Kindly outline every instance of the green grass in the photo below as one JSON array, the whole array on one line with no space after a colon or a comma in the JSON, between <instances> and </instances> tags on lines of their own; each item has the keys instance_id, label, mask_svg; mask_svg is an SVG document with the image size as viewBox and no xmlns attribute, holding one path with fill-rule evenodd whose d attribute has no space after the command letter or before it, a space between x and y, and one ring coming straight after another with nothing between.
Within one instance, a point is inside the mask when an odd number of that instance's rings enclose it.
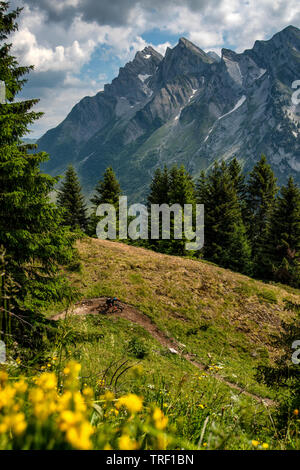
<instances>
[{"instance_id":1,"label":"green grass","mask_svg":"<svg viewBox=\"0 0 300 470\"><path fill-rule=\"evenodd\" d=\"M176 434L197 446L206 416L211 417L204 436L204 442L210 441L211 448L251 448L251 439L259 439L271 443L270 431L271 421L264 407L248 397L239 397L238 393L206 374L204 375L186 360L162 347L142 328L123 319L102 317L90 315L85 317L70 317L63 323L65 328L72 330L72 337L78 338L75 343L67 345L64 361L72 357L82 364L81 381L101 393L106 389L110 389L119 396L129 391L143 397L146 403L157 403L166 413L172 425L176 426ZM146 346L148 353L143 359L136 359L127 349L133 337L138 337ZM117 380L111 380L118 367L126 361L126 367L132 367ZM233 426L232 418L239 415L238 422ZM252 413L255 419L251 420L247 413ZM137 365L141 367L139 371L135 370Z\"/></svg>"},{"instance_id":2,"label":"green grass","mask_svg":"<svg viewBox=\"0 0 300 470\"><path fill-rule=\"evenodd\" d=\"M198 261L160 254L123 244L90 239L86 239L78 244L82 263L81 271L70 275L74 286L78 287L83 297L89 298L116 295L123 301L135 307L150 318L166 335L185 345L185 351L192 354L203 364L222 363L221 375L230 381L239 384L250 392L266 397L274 397L274 392L255 380L255 370L258 365L272 363L274 352L271 342L273 336L277 334L281 320L290 318L292 313L285 310L285 298L295 302L300 300L299 295L287 291L284 287L270 286L235 273ZM196 334L189 334L194 329ZM204 324L206 329L200 329Z\"/></svg>"},{"instance_id":3,"label":"green grass","mask_svg":"<svg viewBox=\"0 0 300 470\"><path fill-rule=\"evenodd\" d=\"M123 244L89 239L85 239L78 244L82 265L81 271L69 273L72 284L80 290L82 297L87 298L116 295L124 302L133 306L151 319L164 334L177 341L182 352L192 354L194 358L209 368L217 366L219 375L230 382L242 386L246 391L264 397L276 399L278 390L257 382L255 375L257 366L270 364L281 353L273 347L272 341L280 329L280 321L292 319L293 312L286 310L286 300L296 304L300 303L299 291L288 289L284 286L265 284L204 262L160 254ZM208 373L203 377L200 371L180 355L173 354L161 345L143 328L120 318L90 315L86 317L70 317L65 327L72 330L78 339L69 346L64 360L74 356L82 365L82 380L99 392L99 380L105 378L105 387L112 389L118 394L131 392L144 396L146 403L155 402L167 409L170 423L176 426L176 433L196 446L205 421L209 417L204 439L209 443L209 448L244 449L252 448L251 439L267 442L271 448L295 448L298 444L291 438L275 436L273 413L253 399L234 390ZM134 339L138 338L137 351L141 346L146 352L139 360L131 347ZM124 362L129 369L123 372L115 385L114 372ZM46 313L50 315L64 308L56 305ZM136 374L136 364L141 364L144 370L141 374Z\"/></svg>"}]
</instances>

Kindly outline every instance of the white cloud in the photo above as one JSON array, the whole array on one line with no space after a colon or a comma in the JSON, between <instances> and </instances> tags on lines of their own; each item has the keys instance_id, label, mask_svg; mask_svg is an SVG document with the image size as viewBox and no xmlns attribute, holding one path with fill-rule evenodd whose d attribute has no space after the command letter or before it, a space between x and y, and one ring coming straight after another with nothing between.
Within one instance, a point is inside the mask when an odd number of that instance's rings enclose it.
<instances>
[{"instance_id":1,"label":"white cloud","mask_svg":"<svg viewBox=\"0 0 300 470\"><path fill-rule=\"evenodd\" d=\"M164 56L167 48L169 47L170 49L172 46L173 45L169 42L167 42L157 45L152 45L152 47L156 50L162 55Z\"/></svg>"},{"instance_id":2,"label":"white cloud","mask_svg":"<svg viewBox=\"0 0 300 470\"><path fill-rule=\"evenodd\" d=\"M218 53L223 46L232 48L239 52L252 47L255 39L266 39L289 24L300 25L300 4L298 0L215 0L206 1L202 0L124 0L120 1L102 0L27 0L19 21L19 30L12 35L13 51L23 65L35 64L35 74L57 73L57 81L53 80L52 87L49 83L45 86L40 107L48 113L35 128L40 132L58 124L75 103L86 94L91 95L100 90L107 79L106 71L97 74L97 81L78 76L83 66L89 63L93 54L99 46L105 46L108 61L113 55L123 63L132 59L136 51L142 49L148 44L142 37L143 33L156 29L179 37L183 35L205 50L213 50ZM170 41L154 46L163 55L167 47L171 47ZM22 0L12 0L13 5L22 3Z\"/></svg>"},{"instance_id":3,"label":"white cloud","mask_svg":"<svg viewBox=\"0 0 300 470\"><path fill-rule=\"evenodd\" d=\"M95 47L95 42L92 40L88 40L82 45L76 40L69 46L58 45L53 48L46 47L38 44L36 36L26 28L23 28L15 33L13 39L14 51L21 59L21 63L34 65L39 72L63 70L68 71L78 71L83 64L89 61L91 54Z\"/></svg>"}]
</instances>

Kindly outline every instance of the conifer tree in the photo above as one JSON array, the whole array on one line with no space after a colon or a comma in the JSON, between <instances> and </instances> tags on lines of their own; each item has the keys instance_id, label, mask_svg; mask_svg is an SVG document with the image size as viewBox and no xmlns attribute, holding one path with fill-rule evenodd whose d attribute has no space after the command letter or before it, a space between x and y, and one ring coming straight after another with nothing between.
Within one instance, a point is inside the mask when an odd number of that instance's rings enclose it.
<instances>
[{"instance_id":1,"label":"conifer tree","mask_svg":"<svg viewBox=\"0 0 300 470\"><path fill-rule=\"evenodd\" d=\"M205 204L206 199L208 194L208 184L206 175L204 171L201 171L200 176L197 181L196 184L196 190L195 194L196 200L198 204Z\"/></svg>"},{"instance_id":2,"label":"conifer tree","mask_svg":"<svg viewBox=\"0 0 300 470\"><path fill-rule=\"evenodd\" d=\"M272 209L274 204L277 191L276 179L270 165L267 162L266 156L262 155L260 160L254 167L249 176L249 180L247 184L247 194L246 198L247 202L246 215L246 224L248 234L252 248L252 254L255 266L255 274L259 276L260 274L260 264L261 252L266 242L266 235L268 230Z\"/></svg>"},{"instance_id":3,"label":"conifer tree","mask_svg":"<svg viewBox=\"0 0 300 470\"><path fill-rule=\"evenodd\" d=\"M178 203L183 207L185 203L186 204L195 204L195 186L192 178L183 165L178 168L175 166L173 166L170 171L169 194L169 203L172 204Z\"/></svg>"},{"instance_id":4,"label":"conifer tree","mask_svg":"<svg viewBox=\"0 0 300 470\"><path fill-rule=\"evenodd\" d=\"M87 229L87 222L86 207L80 183L76 172L72 165L68 165L63 182L58 192L57 200L57 204L63 211L63 224L69 226L73 230L80 229L84 231Z\"/></svg>"},{"instance_id":5,"label":"conifer tree","mask_svg":"<svg viewBox=\"0 0 300 470\"><path fill-rule=\"evenodd\" d=\"M6 273L11 276L19 286L17 303L24 306L27 298L44 300L61 298L66 291L62 279L59 275L58 263L66 262L72 259L73 253L72 245L73 239L65 228L60 226L61 217L60 212L54 204L50 202L49 195L58 179L40 172L39 164L49 158L44 152L32 153L36 146L22 144L22 138L29 132L27 127L40 117L42 113L36 113L31 109L39 100L14 101L17 93L21 90L26 81L24 77L33 67L19 67L17 60L10 53L12 45L6 42L8 35L17 29L16 20L21 10L17 9L8 13L9 2L0 2L0 80L4 81L6 86L6 103L0 105L0 244L4 247L6 255Z\"/></svg>"},{"instance_id":6,"label":"conifer tree","mask_svg":"<svg viewBox=\"0 0 300 470\"><path fill-rule=\"evenodd\" d=\"M150 189L149 194L147 200L148 209L150 214L152 204L156 204L160 205L165 204L169 204L169 187L170 183L169 179L169 171L165 165L162 171L159 167L155 172L150 185ZM167 242L164 240L162 240L162 221L160 215L159 226L159 239L149 239L148 243L143 244L147 246L154 250L163 251L161 252L167 251ZM148 220L150 230L150 219L149 222Z\"/></svg>"},{"instance_id":7,"label":"conifer tree","mask_svg":"<svg viewBox=\"0 0 300 470\"><path fill-rule=\"evenodd\" d=\"M236 157L235 157L229 162L228 167L229 173L232 179L235 188L237 193L238 198L241 204L241 206L243 209L246 196L246 190L245 177L243 173L242 172L242 167L238 161Z\"/></svg>"},{"instance_id":8,"label":"conifer tree","mask_svg":"<svg viewBox=\"0 0 300 470\"><path fill-rule=\"evenodd\" d=\"M168 168L165 166L163 170L157 169L154 174L150 187L150 191L148 197L148 207L152 204L159 204L168 203L169 199L169 185L170 185Z\"/></svg>"},{"instance_id":9,"label":"conifer tree","mask_svg":"<svg viewBox=\"0 0 300 470\"><path fill-rule=\"evenodd\" d=\"M95 193L90 200L93 205L93 210L91 216L90 216L88 232L90 236L95 236L97 223L99 222L100 218L96 216L97 207L101 204L107 203L115 206L118 215L118 210L119 198L122 194L121 188L112 167L108 167L105 171L102 179L98 183L95 189Z\"/></svg>"},{"instance_id":10,"label":"conifer tree","mask_svg":"<svg viewBox=\"0 0 300 470\"><path fill-rule=\"evenodd\" d=\"M220 164L216 162L208 177L208 193L205 203L205 237L204 254L205 258L225 267L248 274L251 272L251 252L247 238L245 228L243 223L240 205L238 199L237 192L228 168L224 161Z\"/></svg>"},{"instance_id":11,"label":"conifer tree","mask_svg":"<svg viewBox=\"0 0 300 470\"><path fill-rule=\"evenodd\" d=\"M283 283L289 284L296 287L300 287L300 189L294 182L293 178L289 178L287 185L281 188L281 192L276 201L275 207L271 219L270 226L262 258L262 262L266 269L264 276Z\"/></svg>"},{"instance_id":12,"label":"conifer tree","mask_svg":"<svg viewBox=\"0 0 300 470\"><path fill-rule=\"evenodd\" d=\"M192 204L194 207L196 202L195 193L195 186L192 178L183 165L178 168L177 166L173 166L170 171L169 184L169 205L179 204L183 210L185 204ZM185 245L187 240L184 235L184 214L181 226L183 237L179 240L174 239L175 222L174 217L171 217L171 231L172 239L169 244L168 253L183 255L186 254Z\"/></svg>"}]
</instances>

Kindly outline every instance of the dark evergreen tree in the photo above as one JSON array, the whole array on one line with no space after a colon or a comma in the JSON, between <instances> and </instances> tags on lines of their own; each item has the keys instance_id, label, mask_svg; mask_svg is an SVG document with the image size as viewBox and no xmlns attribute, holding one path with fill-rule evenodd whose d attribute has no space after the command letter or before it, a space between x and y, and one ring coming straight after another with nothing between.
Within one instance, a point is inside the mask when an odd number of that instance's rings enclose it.
<instances>
[{"instance_id":1,"label":"dark evergreen tree","mask_svg":"<svg viewBox=\"0 0 300 470\"><path fill-rule=\"evenodd\" d=\"M290 178L286 187L281 187L281 193L277 198L274 210L272 214L270 226L266 242L261 260L262 265L265 267L265 277L270 278L283 283L289 284L296 287L300 287L300 189L294 182L293 178Z\"/></svg>"},{"instance_id":2,"label":"dark evergreen tree","mask_svg":"<svg viewBox=\"0 0 300 470\"><path fill-rule=\"evenodd\" d=\"M48 158L44 152L35 153L31 152L36 146L22 144L22 138L29 132L28 127L42 114L33 112L32 108L39 100L13 101L26 81L24 77L32 67L20 67L16 59L10 53L12 45L6 42L8 35L17 29L16 20L21 10L19 9L8 13L9 3L0 1L0 79L6 83L6 103L0 105L0 244L5 248L6 274L11 276L19 286L17 302L24 307L29 299L38 299L42 301L61 298L66 292L62 279L59 275L59 263L66 262L72 258L73 254L72 244L73 238L65 228L60 226L61 218L60 212L54 204L50 202L49 195L58 180L40 172L39 164Z\"/></svg>"},{"instance_id":3,"label":"dark evergreen tree","mask_svg":"<svg viewBox=\"0 0 300 470\"><path fill-rule=\"evenodd\" d=\"M206 175L204 171L200 172L200 176L196 182L196 194L195 192L196 202L199 204L205 204L207 198L208 192L208 184Z\"/></svg>"},{"instance_id":4,"label":"dark evergreen tree","mask_svg":"<svg viewBox=\"0 0 300 470\"><path fill-rule=\"evenodd\" d=\"M66 171L64 179L57 196L57 204L63 211L63 224L69 226L73 230L80 229L86 232L87 226L87 222L86 207L80 183L76 172L73 166L69 165Z\"/></svg>"},{"instance_id":5,"label":"dark evergreen tree","mask_svg":"<svg viewBox=\"0 0 300 470\"><path fill-rule=\"evenodd\" d=\"M223 162L220 164L216 162L212 170L208 176L208 193L205 203L205 239L204 254L205 258L225 267L248 274L251 273L251 252L242 218L241 210L236 189L227 165Z\"/></svg>"},{"instance_id":6,"label":"dark evergreen tree","mask_svg":"<svg viewBox=\"0 0 300 470\"><path fill-rule=\"evenodd\" d=\"M108 167L105 171L103 175L103 179L99 181L95 189L95 195L90 199L95 209L99 204L106 203L113 204L114 206L118 206L119 198L122 194L121 190L120 185L112 168Z\"/></svg>"},{"instance_id":7,"label":"dark evergreen tree","mask_svg":"<svg viewBox=\"0 0 300 470\"><path fill-rule=\"evenodd\" d=\"M247 202L246 215L246 223L248 235L252 246L252 255L254 260L255 270L255 274L258 276L262 275L260 268L260 261L263 248L266 243L266 236L269 226L271 213L273 208L277 191L276 179L273 172L264 155L262 155L260 160L254 167L250 174L247 186L247 194L246 198Z\"/></svg>"},{"instance_id":8,"label":"dark evergreen tree","mask_svg":"<svg viewBox=\"0 0 300 470\"><path fill-rule=\"evenodd\" d=\"M155 172L153 178L150 185L150 191L147 199L147 203L149 214L150 214L152 204L169 204L169 187L170 183L169 178L169 170L165 165L162 171L159 167ZM159 227L159 239L149 239L148 243L142 243L146 246L149 246L151 249L164 252L167 251L167 242L162 240L162 220L160 214ZM149 217L148 222L149 234L151 230L151 222Z\"/></svg>"},{"instance_id":9,"label":"dark evergreen tree","mask_svg":"<svg viewBox=\"0 0 300 470\"><path fill-rule=\"evenodd\" d=\"M94 236L96 235L96 228L98 221L99 223L100 218L96 216L97 207L101 204L107 203L113 205L116 209L118 216L118 210L119 198L122 194L120 185L112 168L108 167L105 171L102 179L98 183L95 189L95 193L90 200L93 205L93 209L90 218L88 231L89 235Z\"/></svg>"},{"instance_id":10,"label":"dark evergreen tree","mask_svg":"<svg viewBox=\"0 0 300 470\"><path fill-rule=\"evenodd\" d=\"M195 204L195 186L192 178L190 174L186 170L183 165L178 168L175 166L172 167L170 171L169 192L169 204L180 204L183 208L184 204Z\"/></svg>"},{"instance_id":11,"label":"dark evergreen tree","mask_svg":"<svg viewBox=\"0 0 300 470\"><path fill-rule=\"evenodd\" d=\"M150 209L151 204L166 204L170 206L174 204L179 204L183 210L185 204L190 204L195 205L195 190L194 183L190 174L185 170L184 166L179 167L174 166L169 171L166 166L163 170L157 169L154 175L150 188L150 193L148 197L148 208ZM183 238L178 240L174 238L175 221L173 212L171 215L171 224L170 239L164 239L161 227L162 221L160 217L160 232L159 230L160 240L150 240L149 243L151 248L162 252L176 254L186 254L185 246L186 240L184 237L184 219L182 219L182 224L176 228L182 231Z\"/></svg>"},{"instance_id":12,"label":"dark evergreen tree","mask_svg":"<svg viewBox=\"0 0 300 470\"><path fill-rule=\"evenodd\" d=\"M148 207L152 204L159 204L168 203L169 199L169 185L170 185L168 168L165 166L163 170L159 169L155 170L154 176L150 185L150 190L147 201L148 201Z\"/></svg>"},{"instance_id":13,"label":"dark evergreen tree","mask_svg":"<svg viewBox=\"0 0 300 470\"><path fill-rule=\"evenodd\" d=\"M229 173L232 179L235 188L237 193L238 198L241 204L242 210L244 207L246 196L246 190L245 177L242 171L242 167L238 161L236 157L235 157L229 162L228 167Z\"/></svg>"},{"instance_id":14,"label":"dark evergreen tree","mask_svg":"<svg viewBox=\"0 0 300 470\"><path fill-rule=\"evenodd\" d=\"M183 211L185 204L191 204L194 208L196 203L195 190L195 186L192 178L183 165L178 168L177 166L173 166L170 171L169 182L169 196L168 194L169 205L179 204ZM186 254L192 254L191 252L186 250L185 245L187 241L184 234L184 216L183 214L181 227L177 223L177 228L182 231L182 239L178 240L174 238L175 230L175 219L173 215L171 218L171 240L168 245L168 253L183 255Z\"/></svg>"}]
</instances>

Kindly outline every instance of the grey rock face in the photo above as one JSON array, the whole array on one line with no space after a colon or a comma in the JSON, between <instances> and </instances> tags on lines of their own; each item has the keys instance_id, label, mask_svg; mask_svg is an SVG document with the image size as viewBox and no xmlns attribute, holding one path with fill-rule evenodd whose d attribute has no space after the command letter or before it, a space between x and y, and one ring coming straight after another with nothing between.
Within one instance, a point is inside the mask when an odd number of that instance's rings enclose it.
<instances>
[{"instance_id":1,"label":"grey rock face","mask_svg":"<svg viewBox=\"0 0 300 470\"><path fill-rule=\"evenodd\" d=\"M196 176L202 169L209 168L215 159L229 159L235 156L241 161L247 172L264 152L272 164L280 183L284 183L291 174L300 184L300 151L299 132L300 106L292 104L292 83L300 78L300 30L290 25L267 41L256 41L252 49L240 54L223 48L221 58L214 53L206 53L183 37L173 49L168 48L164 57L150 47L138 52L133 60L120 69L119 75L96 96L85 98L78 103L67 117L58 127L47 132L38 142L40 149L48 151L51 157L44 169L54 174L62 172L71 161L78 170L86 193L90 193L106 167L111 164L117 173L125 192L133 199L142 200L145 196L150 178L156 168L165 164L182 163Z\"/></svg>"}]
</instances>

